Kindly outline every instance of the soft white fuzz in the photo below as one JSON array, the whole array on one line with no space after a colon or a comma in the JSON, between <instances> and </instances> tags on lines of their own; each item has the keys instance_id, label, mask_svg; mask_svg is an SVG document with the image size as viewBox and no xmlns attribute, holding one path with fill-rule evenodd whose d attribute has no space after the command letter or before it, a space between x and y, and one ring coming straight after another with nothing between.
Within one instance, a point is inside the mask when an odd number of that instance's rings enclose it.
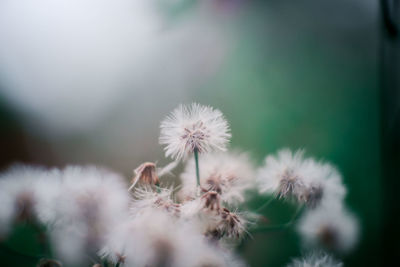
<instances>
[{"instance_id":1,"label":"soft white fuzz","mask_svg":"<svg viewBox=\"0 0 400 267\"><path fill-rule=\"evenodd\" d=\"M321 206L313 210L307 210L300 220L297 228L305 246L310 247L321 247L329 250L343 253L351 251L354 247L358 239L359 229L358 223L355 217L343 207L335 206L330 207L328 206Z\"/></svg>"},{"instance_id":2,"label":"soft white fuzz","mask_svg":"<svg viewBox=\"0 0 400 267\"><path fill-rule=\"evenodd\" d=\"M342 267L343 263L334 259L331 255L321 252L317 251L311 253L307 255L303 258L299 258L293 259L291 263L286 266L288 267Z\"/></svg>"},{"instance_id":3,"label":"soft white fuzz","mask_svg":"<svg viewBox=\"0 0 400 267\"><path fill-rule=\"evenodd\" d=\"M342 179L338 171L331 164L318 162L312 158L305 158L303 150L292 152L288 149L283 149L278 152L276 156L267 156L264 165L259 169L257 177L260 193L269 193L276 194L279 198L294 199L300 203L304 203L313 208L323 203L330 205L336 204L339 205L343 200L346 194L346 190L342 182Z\"/></svg>"},{"instance_id":4,"label":"soft white fuzz","mask_svg":"<svg viewBox=\"0 0 400 267\"><path fill-rule=\"evenodd\" d=\"M216 191L220 196L223 203L230 205L234 205L243 202L245 199L244 193L255 186L255 169L248 155L244 153L234 152L227 152L223 153L215 153L207 154L199 158L200 174L200 186L205 191ZM180 192L180 197L183 199L194 197L196 193L196 181L195 164L194 160L189 160L186 164L185 168L181 176L182 184L182 188Z\"/></svg>"},{"instance_id":5,"label":"soft white fuzz","mask_svg":"<svg viewBox=\"0 0 400 267\"><path fill-rule=\"evenodd\" d=\"M231 136L229 126L222 113L217 109L208 106L204 106L194 103L188 106L182 105L179 106L161 122L161 132L159 140L161 145L165 145L165 153L167 157L171 157L177 160L184 158L196 150L200 153L209 152L215 150L220 150L224 151Z\"/></svg>"}]
</instances>

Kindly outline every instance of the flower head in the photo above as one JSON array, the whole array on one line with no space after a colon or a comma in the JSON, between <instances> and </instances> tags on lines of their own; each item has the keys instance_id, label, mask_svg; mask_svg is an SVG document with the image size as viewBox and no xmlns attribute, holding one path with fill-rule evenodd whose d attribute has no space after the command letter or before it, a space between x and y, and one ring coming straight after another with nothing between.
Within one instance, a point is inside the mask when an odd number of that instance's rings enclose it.
<instances>
[{"instance_id":1,"label":"flower head","mask_svg":"<svg viewBox=\"0 0 400 267\"><path fill-rule=\"evenodd\" d=\"M304 151L298 151L294 153L287 149L283 149L278 152L277 156L268 156L265 160L265 165L258 170L257 180L260 187L260 192L263 193L267 192L274 193L280 198L290 199L294 199L299 202L307 204L310 208L315 208L323 202L330 205L334 202L340 205L346 193L345 187L343 186L341 177L337 170L329 164L318 162L311 158L304 158Z\"/></svg>"},{"instance_id":2,"label":"flower head","mask_svg":"<svg viewBox=\"0 0 400 267\"><path fill-rule=\"evenodd\" d=\"M218 234L221 237L225 236L229 238L240 238L246 231L246 230L245 226L247 221L241 216L239 214L232 212L225 208L223 208L221 212L220 219L217 226L215 230Z\"/></svg>"},{"instance_id":3,"label":"flower head","mask_svg":"<svg viewBox=\"0 0 400 267\"><path fill-rule=\"evenodd\" d=\"M350 251L356 244L358 237L358 224L356 218L342 207L335 206L329 207L325 206L321 206L312 210L308 210L301 218L298 226L298 230L306 246L315 247L321 246L324 248L335 251L344 252Z\"/></svg>"},{"instance_id":4,"label":"flower head","mask_svg":"<svg viewBox=\"0 0 400 267\"><path fill-rule=\"evenodd\" d=\"M154 192L151 188L147 186L148 187L140 187L135 190L134 194L134 198L131 204L131 212L133 216L138 216L136 215L147 211L153 209L158 209L166 212L173 215L180 215L180 204L174 202L171 196L172 196L173 190L168 188L159 188L159 192Z\"/></svg>"},{"instance_id":5,"label":"flower head","mask_svg":"<svg viewBox=\"0 0 400 267\"><path fill-rule=\"evenodd\" d=\"M178 160L185 157L196 150L200 153L207 152L214 150L220 150L224 151L231 135L229 132L229 126L222 113L218 110L208 106L204 106L194 103L189 106L180 105L168 116L161 122L160 144L165 145L165 151L166 155Z\"/></svg>"},{"instance_id":6,"label":"flower head","mask_svg":"<svg viewBox=\"0 0 400 267\"><path fill-rule=\"evenodd\" d=\"M118 225L120 221L128 217L129 197L123 178L119 175L110 171L100 168L92 166L85 167L75 166L67 166L61 173L61 181L62 185L61 190L58 195L54 197L52 201L42 208L43 211L39 214L42 222L49 226L50 230L50 238L56 255L65 262L72 265L81 265L86 260L85 256L93 254L102 246L106 236Z\"/></svg>"},{"instance_id":7,"label":"flower head","mask_svg":"<svg viewBox=\"0 0 400 267\"><path fill-rule=\"evenodd\" d=\"M14 165L5 172L0 174L0 235L6 235L14 221L27 220L37 220L39 216L38 215L43 209L45 204L52 201L52 196L59 194L57 189L60 182L59 172L56 170L48 170L41 168L24 165Z\"/></svg>"},{"instance_id":8,"label":"flower head","mask_svg":"<svg viewBox=\"0 0 400 267\"><path fill-rule=\"evenodd\" d=\"M126 221L111 234L105 247L101 250L100 254L116 263L118 260L117 254L125 256L125 264L128 266L176 266L180 267L193 266L230 266L231 257L218 248L208 243L204 238L191 224L184 223L179 219L157 209L152 209L145 212L136 217L132 220Z\"/></svg>"},{"instance_id":9,"label":"flower head","mask_svg":"<svg viewBox=\"0 0 400 267\"><path fill-rule=\"evenodd\" d=\"M199 160L200 164L200 185L204 192L212 191L218 193L219 196L222 202L229 205L234 205L244 201L244 195L245 191L253 187L255 183L255 173L253 165L248 155L244 153L232 152L225 152L223 153L212 153L204 155ZM195 179L196 175L195 170L194 161L190 160L186 165L184 171L181 176L182 184L182 188L180 192L180 197L184 199L190 197L195 197L196 195Z\"/></svg>"},{"instance_id":10,"label":"flower head","mask_svg":"<svg viewBox=\"0 0 400 267\"><path fill-rule=\"evenodd\" d=\"M150 162L147 162L143 163L138 167L134 170L134 176L132 179L132 184L128 190L131 190L138 182L145 185L158 185L160 181L159 180L156 170L156 166L155 163Z\"/></svg>"},{"instance_id":11,"label":"flower head","mask_svg":"<svg viewBox=\"0 0 400 267\"><path fill-rule=\"evenodd\" d=\"M286 266L289 267L342 267L343 263L336 260L330 255L322 252L313 252L307 255L303 258L301 258L293 259L291 263Z\"/></svg>"}]
</instances>

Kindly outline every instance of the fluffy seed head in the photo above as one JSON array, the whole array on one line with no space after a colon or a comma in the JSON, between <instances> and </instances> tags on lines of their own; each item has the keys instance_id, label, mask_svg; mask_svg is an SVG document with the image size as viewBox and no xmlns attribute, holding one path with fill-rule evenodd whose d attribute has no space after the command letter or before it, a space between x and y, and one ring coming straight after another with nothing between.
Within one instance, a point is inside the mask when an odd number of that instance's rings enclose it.
<instances>
[{"instance_id":1,"label":"fluffy seed head","mask_svg":"<svg viewBox=\"0 0 400 267\"><path fill-rule=\"evenodd\" d=\"M222 113L217 109L208 106L204 106L194 103L189 106L181 105L177 107L174 111L161 122L161 132L159 141L161 145L165 145L165 153L167 157L171 156L173 158L178 160L183 158L196 150L200 153L207 152L214 150L222 150L224 151L231 135L229 132L229 126Z\"/></svg>"},{"instance_id":2,"label":"fluffy seed head","mask_svg":"<svg viewBox=\"0 0 400 267\"><path fill-rule=\"evenodd\" d=\"M213 211L215 211L219 212L220 208L220 198L219 194L215 191L209 191L205 193L200 198L204 200L204 207Z\"/></svg>"},{"instance_id":3,"label":"fluffy seed head","mask_svg":"<svg viewBox=\"0 0 400 267\"><path fill-rule=\"evenodd\" d=\"M317 251L309 254L302 258L293 259L291 263L286 266L288 267L342 267L343 263L334 259L331 255L321 252Z\"/></svg>"},{"instance_id":4,"label":"fluffy seed head","mask_svg":"<svg viewBox=\"0 0 400 267\"><path fill-rule=\"evenodd\" d=\"M200 185L204 192L212 191L217 192L220 196L222 202L229 205L235 205L244 201L245 200L244 193L249 189L253 187L255 183L255 169L248 155L244 153L234 152L222 152L220 153L214 153L206 154L199 158L200 174ZM181 175L182 185L183 185L179 195L182 199L196 196L196 181L195 164L194 160L189 160L186 164L184 171Z\"/></svg>"},{"instance_id":5,"label":"fluffy seed head","mask_svg":"<svg viewBox=\"0 0 400 267\"><path fill-rule=\"evenodd\" d=\"M299 202L307 204L308 207L314 208L323 203L330 205L333 203L340 205L347 191L342 183L341 176L335 168L329 164L318 162L311 158L304 158L304 151L298 151L294 153L287 149L283 149L278 152L277 156L267 156L264 166L259 169L257 177L260 193L275 193L279 198L293 199Z\"/></svg>"},{"instance_id":6,"label":"fluffy seed head","mask_svg":"<svg viewBox=\"0 0 400 267\"><path fill-rule=\"evenodd\" d=\"M136 189L133 195L134 199L132 200L131 207L131 211L132 215L136 216L138 214L145 212L152 209L156 209L167 212L167 213L178 216L180 213L180 204L174 202L172 198L172 189L166 188L159 188L159 192L154 192L151 187L140 187Z\"/></svg>"},{"instance_id":7,"label":"fluffy seed head","mask_svg":"<svg viewBox=\"0 0 400 267\"><path fill-rule=\"evenodd\" d=\"M330 207L326 206L320 206L317 208L306 212L300 220L298 227L298 231L302 237L304 245L311 247L316 247L321 246L332 251L347 252L354 248L358 238L358 224L356 218L342 207L334 206Z\"/></svg>"},{"instance_id":8,"label":"fluffy seed head","mask_svg":"<svg viewBox=\"0 0 400 267\"><path fill-rule=\"evenodd\" d=\"M244 231L245 233L245 228L244 224L245 220L237 214L233 212L230 212L228 209L224 208L221 213L221 220L217 228L220 233L228 237L238 238L243 235Z\"/></svg>"},{"instance_id":9,"label":"fluffy seed head","mask_svg":"<svg viewBox=\"0 0 400 267\"><path fill-rule=\"evenodd\" d=\"M57 189L60 181L58 172L55 170L48 170L41 168L23 165L15 165L0 175L0 237L7 234L13 222L23 220L35 220L38 218L38 214L45 208L44 204L52 200L52 196L57 195L58 190Z\"/></svg>"},{"instance_id":10,"label":"fluffy seed head","mask_svg":"<svg viewBox=\"0 0 400 267\"><path fill-rule=\"evenodd\" d=\"M226 253L206 242L202 234L197 231L191 224L185 223L179 219L157 209L151 209L130 220L122 223L120 227L115 228L114 232L110 234L109 239L106 245L101 251L101 255L115 262L117 261L116 252L125 256L125 264L128 266L175 266L179 267L194 266L231 266L226 257Z\"/></svg>"}]
</instances>

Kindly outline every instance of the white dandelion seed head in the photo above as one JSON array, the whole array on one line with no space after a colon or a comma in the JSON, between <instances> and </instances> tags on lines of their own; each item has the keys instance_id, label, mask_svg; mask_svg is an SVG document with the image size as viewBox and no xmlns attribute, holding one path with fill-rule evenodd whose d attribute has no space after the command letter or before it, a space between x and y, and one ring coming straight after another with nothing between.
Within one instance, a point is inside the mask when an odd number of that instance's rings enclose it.
<instances>
[{"instance_id":1,"label":"white dandelion seed head","mask_svg":"<svg viewBox=\"0 0 400 267\"><path fill-rule=\"evenodd\" d=\"M57 256L68 264L80 264L85 260L85 256L95 253L99 248L103 246L105 236L119 224L119 221L124 220L128 215L129 196L123 178L119 175L107 170L96 167L90 167L70 166L65 168L62 172L61 190L59 195L46 207L47 212L41 216L42 221L47 224L50 229L50 237Z\"/></svg>"},{"instance_id":2,"label":"white dandelion seed head","mask_svg":"<svg viewBox=\"0 0 400 267\"><path fill-rule=\"evenodd\" d=\"M260 193L273 193L282 198L290 199L294 199L300 202L305 203L313 209L322 203L326 203L330 205L334 202L340 205L346 194L346 189L342 183L342 179L338 171L331 164L318 162L311 158L304 158L304 152L300 150L293 153L288 149L283 149L278 151L277 156L267 156L264 166L259 169L257 176L257 181L259 185L259 189Z\"/></svg>"},{"instance_id":3,"label":"white dandelion seed head","mask_svg":"<svg viewBox=\"0 0 400 267\"><path fill-rule=\"evenodd\" d=\"M222 113L217 109L207 106L203 106L193 102L192 104L187 106L183 105L178 106L175 110L162 121L160 126L161 132L159 140L161 145L165 145L165 153L167 157L171 157L177 160L185 158L196 149L201 153L209 152L215 150L226 151L226 146L231 136L229 126Z\"/></svg>"},{"instance_id":4,"label":"white dandelion seed head","mask_svg":"<svg viewBox=\"0 0 400 267\"><path fill-rule=\"evenodd\" d=\"M182 203L180 207L180 214L179 219L183 224L187 224L192 226L199 234L203 234L208 233L209 229L213 229L217 226L220 216L218 211L209 209L205 207L205 200L199 197L199 198L190 199Z\"/></svg>"},{"instance_id":5,"label":"white dandelion seed head","mask_svg":"<svg viewBox=\"0 0 400 267\"><path fill-rule=\"evenodd\" d=\"M100 255L116 261L119 258L114 255L123 255L126 266L204 266L208 264L212 266L228 266L225 258L206 242L203 236L196 231L191 224L184 223L176 218L170 216L166 213L158 210L153 209L141 214L134 219L125 222L112 233L110 235L106 246L101 250Z\"/></svg>"},{"instance_id":6,"label":"white dandelion seed head","mask_svg":"<svg viewBox=\"0 0 400 267\"><path fill-rule=\"evenodd\" d=\"M320 206L315 209L306 211L302 216L298 224L297 229L302 238L303 242L306 247L321 247L342 253L350 251L354 248L358 240L359 232L359 225L355 216L345 209L336 205L332 206L333 207Z\"/></svg>"},{"instance_id":7,"label":"white dandelion seed head","mask_svg":"<svg viewBox=\"0 0 400 267\"><path fill-rule=\"evenodd\" d=\"M57 170L47 170L43 168L19 164L13 166L0 175L0 235L5 235L8 231L15 220L20 219L37 219L37 214L40 210L43 202L50 201L57 187L59 179Z\"/></svg>"},{"instance_id":8,"label":"white dandelion seed head","mask_svg":"<svg viewBox=\"0 0 400 267\"><path fill-rule=\"evenodd\" d=\"M232 212L225 208L223 208L219 214L219 217L214 228L209 229L208 234L211 238L218 239L224 238L229 239L235 239L240 240L247 232L246 228L247 220L241 214L236 212Z\"/></svg>"},{"instance_id":9,"label":"white dandelion seed head","mask_svg":"<svg viewBox=\"0 0 400 267\"><path fill-rule=\"evenodd\" d=\"M343 263L335 259L330 255L326 253L318 251L315 251L304 256L306 257L293 259L291 263L286 266L288 267L342 267Z\"/></svg>"},{"instance_id":10,"label":"white dandelion seed head","mask_svg":"<svg viewBox=\"0 0 400 267\"><path fill-rule=\"evenodd\" d=\"M316 207L318 204L331 206L336 205L340 206L346 195L347 191L342 181L342 177L335 167L328 163L324 163L318 162L311 158L310 158L303 161L302 167L298 170L298 175L303 179L306 186L303 193L299 194L299 198L312 207ZM313 190L320 190L320 192L313 192Z\"/></svg>"},{"instance_id":11,"label":"white dandelion seed head","mask_svg":"<svg viewBox=\"0 0 400 267\"><path fill-rule=\"evenodd\" d=\"M300 150L293 154L289 149L283 149L277 152L277 156L270 156L272 155L266 157L264 166L258 170L257 180L259 185L259 189L260 193L277 193L283 195L294 194L300 190L303 186L303 182L300 177L297 176L297 172L301 167L303 155L303 151ZM287 184L285 188L282 188L282 180L286 181Z\"/></svg>"},{"instance_id":12,"label":"white dandelion seed head","mask_svg":"<svg viewBox=\"0 0 400 267\"><path fill-rule=\"evenodd\" d=\"M134 198L131 203L130 212L132 216L137 216L142 213L150 209L158 209L164 211L173 215L179 216L180 210L181 205L175 202L173 198L172 199L173 189L171 188L158 188L158 192L155 192L151 187L146 186L136 188L133 195Z\"/></svg>"},{"instance_id":13,"label":"white dandelion seed head","mask_svg":"<svg viewBox=\"0 0 400 267\"><path fill-rule=\"evenodd\" d=\"M249 156L245 153L235 152L227 153L212 153L203 155L199 158L200 176L200 186L206 191L214 191L219 194L222 202L227 205L237 205L245 200L244 193L249 189L253 188L255 184L255 168L252 163ZM182 188L178 195L183 199L196 196L196 179L195 164L194 160L189 160L186 164L185 168L181 176L182 184Z\"/></svg>"}]
</instances>

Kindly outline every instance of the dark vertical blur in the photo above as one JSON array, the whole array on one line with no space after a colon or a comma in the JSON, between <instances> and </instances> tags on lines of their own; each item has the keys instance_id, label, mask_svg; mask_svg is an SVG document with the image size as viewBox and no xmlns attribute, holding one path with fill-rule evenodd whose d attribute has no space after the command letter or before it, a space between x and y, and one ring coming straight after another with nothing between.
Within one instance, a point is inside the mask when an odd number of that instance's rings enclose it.
<instances>
[{"instance_id":1,"label":"dark vertical blur","mask_svg":"<svg viewBox=\"0 0 400 267\"><path fill-rule=\"evenodd\" d=\"M384 221L383 252L384 266L390 266L397 262L400 249L398 242L400 238L400 219L400 215L399 202L399 195L398 190L400 186L400 92L400 40L399 36L400 14L400 1L396 0L381 0L382 16L382 29L381 60L382 106L381 120L382 126L382 167L384 182L384 212L385 216Z\"/></svg>"}]
</instances>

